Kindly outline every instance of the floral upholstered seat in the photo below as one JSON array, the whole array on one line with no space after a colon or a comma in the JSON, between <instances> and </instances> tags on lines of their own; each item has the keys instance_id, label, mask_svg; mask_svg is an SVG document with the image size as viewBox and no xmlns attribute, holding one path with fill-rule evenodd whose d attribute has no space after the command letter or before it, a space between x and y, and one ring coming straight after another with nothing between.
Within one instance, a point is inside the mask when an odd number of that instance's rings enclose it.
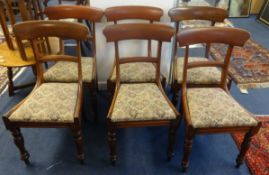
<instances>
[{"instance_id":1,"label":"floral upholstered seat","mask_svg":"<svg viewBox=\"0 0 269 175\"><path fill-rule=\"evenodd\" d=\"M78 83L44 83L36 89L30 96L26 98L25 102L14 112L9 117L9 121L26 122L49 122L74 123L74 112L77 99L78 87Z\"/></svg>"},{"instance_id":2,"label":"floral upholstered seat","mask_svg":"<svg viewBox=\"0 0 269 175\"><path fill-rule=\"evenodd\" d=\"M47 82L77 82L78 80L77 64L73 62L67 62L61 61L59 62L58 62L50 68L44 73L44 80ZM85 82L89 83L92 81L93 77L93 59L89 57L82 57L81 61L82 67L82 76L83 82Z\"/></svg>"},{"instance_id":3,"label":"floral upholstered seat","mask_svg":"<svg viewBox=\"0 0 269 175\"><path fill-rule=\"evenodd\" d=\"M172 108L169 106L168 102L160 90L158 86L154 83L141 83L137 84L122 84L117 95L112 114L110 119L114 122L129 121L137 121L158 120L163 120L176 119L176 115Z\"/></svg>"},{"instance_id":4,"label":"floral upholstered seat","mask_svg":"<svg viewBox=\"0 0 269 175\"><path fill-rule=\"evenodd\" d=\"M256 126L258 123L247 110L246 110L237 102L221 88L191 88L187 90L187 99L190 115L191 121L194 128L210 128L229 127Z\"/></svg>"},{"instance_id":5,"label":"floral upholstered seat","mask_svg":"<svg viewBox=\"0 0 269 175\"><path fill-rule=\"evenodd\" d=\"M195 68L188 70L188 72L187 83L194 84L217 84L220 82L221 78L221 71L219 70L215 67L198 67L200 68ZM182 57L175 59L175 81L176 79L178 83L182 83L183 77L184 58L180 58ZM188 61L190 62L199 61L206 61L209 59L205 58L195 57L190 57Z\"/></svg>"},{"instance_id":6,"label":"floral upholstered seat","mask_svg":"<svg viewBox=\"0 0 269 175\"><path fill-rule=\"evenodd\" d=\"M156 70L155 66L151 63L141 62L138 62L134 63L128 63L120 65L120 74L121 82L126 82L130 83L137 82L154 82L156 78ZM117 81L116 80L116 67L114 67L113 70L110 80L113 82Z\"/></svg>"}]
</instances>

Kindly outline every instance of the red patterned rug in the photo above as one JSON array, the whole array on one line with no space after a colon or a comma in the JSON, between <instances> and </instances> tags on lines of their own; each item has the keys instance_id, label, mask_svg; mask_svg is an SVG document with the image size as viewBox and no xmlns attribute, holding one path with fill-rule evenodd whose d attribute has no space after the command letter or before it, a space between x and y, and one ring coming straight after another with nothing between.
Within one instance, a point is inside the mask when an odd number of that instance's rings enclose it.
<instances>
[{"instance_id":1,"label":"red patterned rug","mask_svg":"<svg viewBox=\"0 0 269 175\"><path fill-rule=\"evenodd\" d=\"M229 74L240 88L246 89L250 88L265 87L269 87L269 51L261 46L261 45L252 40L248 40L244 47L235 47L233 51L229 69ZM220 44L213 44L210 51L214 59L219 60L223 60L227 50L227 46Z\"/></svg>"},{"instance_id":2,"label":"red patterned rug","mask_svg":"<svg viewBox=\"0 0 269 175\"><path fill-rule=\"evenodd\" d=\"M260 116L256 118L261 121L262 121L262 126L258 134L253 137L249 151L247 153L246 158L246 162L252 175L269 175L269 116L260 117ZM240 146L243 139L244 135L240 133L235 133L237 134L232 134L232 136L236 143L238 147Z\"/></svg>"}]
</instances>

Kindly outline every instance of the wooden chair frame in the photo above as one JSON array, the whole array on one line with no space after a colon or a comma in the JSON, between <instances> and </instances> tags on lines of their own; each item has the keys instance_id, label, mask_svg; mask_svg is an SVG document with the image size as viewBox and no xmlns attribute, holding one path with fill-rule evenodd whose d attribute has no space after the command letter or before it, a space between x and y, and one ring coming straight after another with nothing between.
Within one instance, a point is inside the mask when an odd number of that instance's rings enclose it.
<instances>
[{"instance_id":1,"label":"wooden chair frame","mask_svg":"<svg viewBox=\"0 0 269 175\"><path fill-rule=\"evenodd\" d=\"M95 23L100 21L103 15L103 11L102 10L97 8L91 7L72 5L62 5L60 6L52 6L48 7L45 9L45 13L51 21L52 20L57 20L71 18L89 21L91 24L90 33L88 36L87 41L91 42L92 44L93 58L93 73L92 71L93 78L92 82L88 83L87 82L83 82L83 84L89 88L92 95L92 101L95 121L99 120L98 119L97 114L97 99L98 83L97 72L96 51L96 40ZM63 41L60 41L60 47L61 53L64 53L64 46Z\"/></svg>"},{"instance_id":2,"label":"wooden chair frame","mask_svg":"<svg viewBox=\"0 0 269 175\"><path fill-rule=\"evenodd\" d=\"M116 75L116 90L113 97L112 103L109 110L107 119L108 133L108 138L110 149L110 153L111 161L112 165L115 165L117 159L116 148L116 128L140 127L151 126L170 126L169 133L169 143L167 151L168 160L172 158L174 145L176 137L176 131L180 123L180 115L166 96L161 84L160 77L160 66L161 54L162 42L169 42L174 32L173 28L168 26L157 24L118 24L105 27L103 32L107 39L107 42L114 42L115 48ZM120 88L121 88L120 71L120 64L132 63L133 62L151 62L156 64L156 77L155 82L167 101L169 105L174 111L177 116L175 120L160 120L138 121L112 122L111 117L116 99ZM131 39L144 40L154 40L158 41L157 57L152 57L151 55L146 57L131 57L121 58L119 54L119 48L118 44L120 41L131 40Z\"/></svg>"},{"instance_id":3,"label":"wooden chair frame","mask_svg":"<svg viewBox=\"0 0 269 175\"><path fill-rule=\"evenodd\" d=\"M4 0L4 2L0 1L0 23L9 49L11 50L15 50L15 48L13 42L13 34L10 33L8 27L6 20L6 16L4 12L4 8L6 8L9 19L12 26L16 24L15 15L12 8L12 1L10 0ZM33 18L36 17L37 13L36 13L34 17L31 13L29 13L29 8L33 8L35 13L36 11L37 12L39 8L38 3L40 6L40 0L31 2L29 0L23 1L25 0L20 0L19 2L18 0L18 5L21 16L22 21L26 21L32 19L41 19L39 18ZM11 67L7 67L8 77L8 91L10 96L14 96L14 91L23 88L34 85L32 83L20 85L15 86L13 80L13 73L12 68L16 67L20 67L15 65ZM47 47L47 50L50 54L50 46L48 41L46 37L45 39L45 43L41 42L40 44L41 44L43 48ZM27 60L26 57L24 50L19 48L20 53L23 60ZM25 66L33 66L33 64L25 64ZM33 72L35 73L35 71L33 68ZM46 42L46 47L45 45Z\"/></svg>"},{"instance_id":4,"label":"wooden chair frame","mask_svg":"<svg viewBox=\"0 0 269 175\"><path fill-rule=\"evenodd\" d=\"M224 21L228 16L228 12L225 10L220 8L203 6L190 6L186 7L179 7L170 9L168 13L171 19L171 21L175 23L176 33L180 32L180 23L186 20L202 20L209 21L211 22L211 26L214 26L216 22L224 22ZM178 95L181 88L181 83L177 81L175 73L176 68L172 67L172 87L173 95L172 102L176 107L179 97ZM173 54L174 62L173 60L173 65L178 57L177 54L177 48L178 46L176 42L174 45ZM210 43L206 43L205 52L205 58L209 58ZM205 85L195 84L191 84L189 83L191 86L196 87L204 86ZM213 85L209 84L208 84L209 87Z\"/></svg>"},{"instance_id":5,"label":"wooden chair frame","mask_svg":"<svg viewBox=\"0 0 269 175\"><path fill-rule=\"evenodd\" d=\"M22 160L28 165L30 164L29 159L29 155L28 151L24 148L24 140L19 128L70 128L73 132L76 145L77 149L77 157L82 164L85 156L82 144L83 144L81 129L81 118L80 116L83 91L82 86L81 54L80 51L80 42L78 41L85 40L88 36L88 29L84 25L58 21L30 21L28 22L23 22L14 26L14 33L16 37L17 42L22 44L22 40L29 40L33 49L36 61L37 75L37 80L36 85L31 94L5 114L3 118L4 123L7 129L10 130L14 138L14 142L18 148L20 152ZM44 74L42 63L46 62L48 61L67 61L76 62L78 65L78 96L77 100L74 114L75 118L73 123L45 122L17 122L8 120L10 115L22 105L37 88L44 83L43 72ZM41 37L58 37L64 39L73 39L77 41L77 45L76 49L77 53L77 57L73 56L63 55L43 55L40 51L38 47L37 39Z\"/></svg>"},{"instance_id":6,"label":"wooden chair frame","mask_svg":"<svg viewBox=\"0 0 269 175\"><path fill-rule=\"evenodd\" d=\"M221 80L220 84L212 85L212 87L218 87L230 95L227 85L228 69L232 52L234 46L243 46L245 42L249 39L250 35L247 31L239 29L233 28L228 28L213 27L209 28L191 29L184 31L180 32L177 36L177 41L180 47L185 47L185 60L183 72L182 95L182 107L186 124L186 131L182 164L183 171L187 170L189 163L189 157L192 147L193 138L197 134L229 133L241 131L246 133L241 148L240 152L236 160L237 166L235 167L239 167L242 163L245 155L249 147L252 136L256 134L261 126L261 122L260 121L256 127L233 127L211 128L194 128L192 124L187 99L187 92L189 88L196 88L191 85L187 83L187 70L190 69L200 67L218 67L222 69L221 76ZM224 61L206 61L188 62L189 54L189 45L195 44L199 44L202 43L221 43L229 45ZM204 86L205 88L209 86Z\"/></svg>"},{"instance_id":7,"label":"wooden chair frame","mask_svg":"<svg viewBox=\"0 0 269 175\"><path fill-rule=\"evenodd\" d=\"M132 20L143 20L148 21L151 25L155 22L159 22L161 18L163 15L163 10L160 8L155 7L151 6L117 6L113 7L110 7L106 9L105 8L104 14L108 22L112 22L117 25L119 21ZM113 95L115 91L116 83L112 81L111 80L111 79L115 65L115 60L113 66L113 67L109 77L107 81L107 87L108 91L112 93ZM147 53L148 57L151 57L152 49L152 41L148 39L148 44ZM164 89L166 85L166 80L164 76L162 76L162 83Z\"/></svg>"}]
</instances>

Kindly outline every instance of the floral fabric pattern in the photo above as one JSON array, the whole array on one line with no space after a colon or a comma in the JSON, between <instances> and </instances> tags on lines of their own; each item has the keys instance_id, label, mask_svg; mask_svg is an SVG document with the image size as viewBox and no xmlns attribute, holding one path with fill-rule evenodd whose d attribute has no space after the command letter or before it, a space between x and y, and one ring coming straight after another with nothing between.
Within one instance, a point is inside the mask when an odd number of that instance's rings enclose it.
<instances>
[{"instance_id":1,"label":"floral fabric pattern","mask_svg":"<svg viewBox=\"0 0 269 175\"><path fill-rule=\"evenodd\" d=\"M77 98L78 84L74 83L44 83L34 91L18 109L13 112L9 118L10 121L34 122L61 122L74 123L74 112L76 104Z\"/></svg>"},{"instance_id":2,"label":"floral fabric pattern","mask_svg":"<svg viewBox=\"0 0 269 175\"><path fill-rule=\"evenodd\" d=\"M127 83L134 82L154 82L156 78L156 70L155 66L151 63L143 62L137 62L135 63L131 63L121 64L120 67L120 76L121 82L129 82ZM116 67L114 67L113 70L110 80L114 82L116 81Z\"/></svg>"},{"instance_id":3,"label":"floral fabric pattern","mask_svg":"<svg viewBox=\"0 0 269 175\"><path fill-rule=\"evenodd\" d=\"M256 126L258 123L256 119L237 102L233 98L220 88L191 88L187 90L187 98L190 115L191 121L194 128L220 127L251 126Z\"/></svg>"},{"instance_id":4,"label":"floral fabric pattern","mask_svg":"<svg viewBox=\"0 0 269 175\"><path fill-rule=\"evenodd\" d=\"M77 82L78 80L78 74L77 67L77 63L73 62L71 62L59 61L45 72L44 75L44 80L47 82ZM91 82L93 79L93 60L94 59L85 57L81 59L82 69L82 76L83 82Z\"/></svg>"},{"instance_id":5,"label":"floral fabric pattern","mask_svg":"<svg viewBox=\"0 0 269 175\"><path fill-rule=\"evenodd\" d=\"M165 120L176 119L176 114L170 106L157 85L154 83L142 83L138 84L122 84L119 89L118 95L117 95L113 110L111 117L111 120L115 122L128 121L136 121L161 120Z\"/></svg>"},{"instance_id":6,"label":"floral fabric pattern","mask_svg":"<svg viewBox=\"0 0 269 175\"><path fill-rule=\"evenodd\" d=\"M193 68L188 70L187 77L187 83L194 84L216 84L220 83L221 77L221 71L215 67L196 67L198 68ZM175 70L175 80L179 81L177 82L182 84L183 76L184 58L179 58L175 60L175 65L176 69ZM208 59L207 58L193 57L189 57L189 62L202 61L208 61Z\"/></svg>"}]
</instances>

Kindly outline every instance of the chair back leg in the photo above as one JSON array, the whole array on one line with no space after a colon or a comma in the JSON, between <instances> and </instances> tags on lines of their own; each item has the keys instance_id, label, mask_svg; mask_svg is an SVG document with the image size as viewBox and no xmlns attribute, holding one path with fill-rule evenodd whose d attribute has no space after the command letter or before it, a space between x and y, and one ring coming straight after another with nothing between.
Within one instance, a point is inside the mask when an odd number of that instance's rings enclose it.
<instances>
[{"instance_id":1,"label":"chair back leg","mask_svg":"<svg viewBox=\"0 0 269 175\"><path fill-rule=\"evenodd\" d=\"M74 137L75 142L77 149L77 157L81 164L84 164L85 156L83 146L83 141L82 137L81 130L80 126L74 126L76 127L72 128L72 130Z\"/></svg>"},{"instance_id":2,"label":"chair back leg","mask_svg":"<svg viewBox=\"0 0 269 175\"><path fill-rule=\"evenodd\" d=\"M114 167L115 166L117 158L116 147L116 135L115 126L112 122L108 121L108 139L110 150L110 155L111 163Z\"/></svg>"},{"instance_id":3,"label":"chair back leg","mask_svg":"<svg viewBox=\"0 0 269 175\"><path fill-rule=\"evenodd\" d=\"M177 130L180 125L181 121L181 117L177 118L179 119L170 122L169 133L168 139L169 141L167 151L167 159L169 162L172 158L174 154L174 148L176 140L176 134Z\"/></svg>"}]
</instances>

